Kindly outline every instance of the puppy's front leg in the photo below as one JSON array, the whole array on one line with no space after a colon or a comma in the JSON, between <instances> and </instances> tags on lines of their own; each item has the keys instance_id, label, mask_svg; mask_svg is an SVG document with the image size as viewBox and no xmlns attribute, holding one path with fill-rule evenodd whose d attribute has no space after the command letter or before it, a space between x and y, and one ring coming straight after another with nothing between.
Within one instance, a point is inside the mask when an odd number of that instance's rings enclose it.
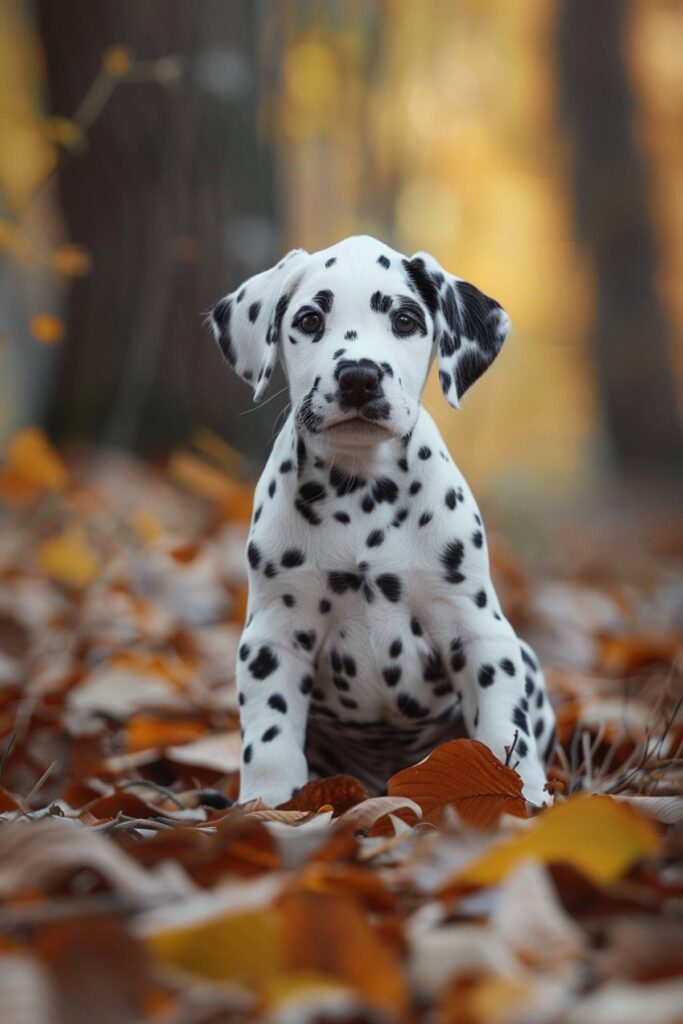
<instances>
[{"instance_id":1,"label":"puppy's front leg","mask_svg":"<svg viewBox=\"0 0 683 1024\"><path fill-rule=\"evenodd\" d=\"M525 671L520 642L512 627L497 608L488 607L486 616L470 598L463 596L432 608L432 627L454 689L462 695L464 719L469 735L485 743L501 761L509 761L516 769L524 782L524 796L533 804L540 805L550 800L544 789L546 779L542 754L533 731L525 678Z\"/></svg>"},{"instance_id":2,"label":"puppy's front leg","mask_svg":"<svg viewBox=\"0 0 683 1024\"><path fill-rule=\"evenodd\" d=\"M293 652L274 642L271 638L280 634L268 630L267 615L263 613L251 621L242 635L238 658L237 675L242 733L242 758L239 802L259 798L272 807L285 802L307 781L308 772L304 749L308 711L313 680L311 660L303 653Z\"/></svg>"}]
</instances>

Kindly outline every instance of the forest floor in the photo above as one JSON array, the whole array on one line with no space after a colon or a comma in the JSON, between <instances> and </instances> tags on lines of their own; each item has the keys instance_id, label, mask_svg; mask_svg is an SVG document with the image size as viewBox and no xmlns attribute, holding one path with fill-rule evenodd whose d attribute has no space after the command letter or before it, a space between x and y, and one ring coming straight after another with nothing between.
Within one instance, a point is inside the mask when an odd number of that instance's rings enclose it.
<instances>
[{"instance_id":1,"label":"forest floor","mask_svg":"<svg viewBox=\"0 0 683 1024\"><path fill-rule=\"evenodd\" d=\"M508 541L491 537L494 577L505 611L542 657L557 712L559 741L550 772L548 807L536 813L523 802L518 774L471 740L453 740L431 755L437 786L418 767L393 778L387 796L371 798L351 775L310 784L283 808L236 806L240 744L233 666L246 599L243 551L252 494L233 452L208 433L160 469L120 456L86 453L64 462L39 432L30 429L13 437L0 470L0 999L3 1024L223 1024L252 1021L429 1022L440 1024L679 1024L683 1021L683 752L681 632L683 548L673 522L659 522L646 547L629 541L632 524L617 516L603 535L588 523L559 526L554 542L564 556L540 575L530 573Z\"/></svg>"}]
</instances>

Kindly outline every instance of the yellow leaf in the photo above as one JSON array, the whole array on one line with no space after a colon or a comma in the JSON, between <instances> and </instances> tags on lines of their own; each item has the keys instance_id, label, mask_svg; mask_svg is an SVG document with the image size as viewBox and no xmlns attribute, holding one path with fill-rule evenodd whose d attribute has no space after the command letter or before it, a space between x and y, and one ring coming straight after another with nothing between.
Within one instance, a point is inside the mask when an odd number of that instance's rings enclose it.
<instances>
[{"instance_id":1,"label":"yellow leaf","mask_svg":"<svg viewBox=\"0 0 683 1024\"><path fill-rule=\"evenodd\" d=\"M123 46L118 45L107 48L103 55L102 65L105 70L111 77L118 78L122 77L129 73L133 66L133 54L131 50Z\"/></svg>"},{"instance_id":2,"label":"yellow leaf","mask_svg":"<svg viewBox=\"0 0 683 1024\"><path fill-rule=\"evenodd\" d=\"M547 863L566 862L597 883L608 884L618 879L636 862L654 853L659 847L659 834L655 825L625 805L605 796L576 796L545 811L531 825L511 838L498 843L444 885L441 896L463 886L495 885L502 881L518 863L526 859L532 859Z\"/></svg>"},{"instance_id":3,"label":"yellow leaf","mask_svg":"<svg viewBox=\"0 0 683 1024\"><path fill-rule=\"evenodd\" d=\"M63 339L64 333L64 326L62 320L53 314L47 313L41 313L33 316L30 322L30 329L33 336L39 341L44 344L54 344L59 342Z\"/></svg>"},{"instance_id":4,"label":"yellow leaf","mask_svg":"<svg viewBox=\"0 0 683 1024\"><path fill-rule=\"evenodd\" d=\"M134 529L142 539L147 542L151 542L155 540L163 534L164 530L162 526L156 518L149 511L140 506L133 515L131 522Z\"/></svg>"},{"instance_id":5,"label":"yellow leaf","mask_svg":"<svg viewBox=\"0 0 683 1024\"><path fill-rule=\"evenodd\" d=\"M53 491L63 490L69 482L69 475L66 467L43 432L38 427L30 427L15 433L8 442L6 454L6 468L28 484Z\"/></svg>"},{"instance_id":6,"label":"yellow leaf","mask_svg":"<svg viewBox=\"0 0 683 1024\"><path fill-rule=\"evenodd\" d=\"M267 909L246 911L205 920L185 927L157 933L148 937L147 941L157 958L164 963L195 975L217 981L229 981L240 982L260 989L282 969L278 920L273 912Z\"/></svg>"},{"instance_id":7,"label":"yellow leaf","mask_svg":"<svg viewBox=\"0 0 683 1024\"><path fill-rule=\"evenodd\" d=\"M56 580L71 585L82 586L88 583L98 574L100 567L100 560L89 544L82 529L77 527L73 527L43 543L39 549L38 558L43 571Z\"/></svg>"},{"instance_id":8,"label":"yellow leaf","mask_svg":"<svg viewBox=\"0 0 683 1024\"><path fill-rule=\"evenodd\" d=\"M75 244L66 244L59 247L53 252L51 260L54 270L66 277L79 277L87 275L91 268L91 260L90 255L85 247Z\"/></svg>"}]
</instances>

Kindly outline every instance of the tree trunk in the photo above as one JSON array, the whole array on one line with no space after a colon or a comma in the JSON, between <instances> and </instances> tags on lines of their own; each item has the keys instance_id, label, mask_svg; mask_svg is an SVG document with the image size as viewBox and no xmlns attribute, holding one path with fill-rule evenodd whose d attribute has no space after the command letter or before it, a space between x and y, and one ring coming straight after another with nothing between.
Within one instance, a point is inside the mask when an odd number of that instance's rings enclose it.
<instances>
[{"instance_id":1,"label":"tree trunk","mask_svg":"<svg viewBox=\"0 0 683 1024\"><path fill-rule=\"evenodd\" d=\"M257 137L260 92L257 47L259 6L250 0L68 0L38 0L37 11L46 59L50 114L69 117L77 108L101 66L103 52L112 45L129 47L141 62L177 56L183 71L178 81L122 82L89 130L86 150L63 160L58 179L59 195L70 240L86 246L93 258L92 273L72 284L68 297L66 335L48 426L62 439L80 437L160 452L185 438L194 426L209 426L234 439L243 435L248 453L259 455L271 434L271 407L249 418L249 431L243 430L237 414L251 406L251 393L223 366L221 356L203 324L202 314L224 293L280 256L281 243L276 222L272 155Z\"/></svg>"},{"instance_id":2,"label":"tree trunk","mask_svg":"<svg viewBox=\"0 0 683 1024\"><path fill-rule=\"evenodd\" d=\"M560 101L563 119L572 131L575 143L574 184L579 239L588 246L593 260L595 289L595 317L593 327L593 345L599 391L615 463L620 470L673 469L683 456L673 372L668 347L670 326L655 284L657 256L653 229L648 210L648 187L643 161L634 138L634 103L625 63L625 44L631 6L622 0L561 0L559 30Z\"/></svg>"}]
</instances>

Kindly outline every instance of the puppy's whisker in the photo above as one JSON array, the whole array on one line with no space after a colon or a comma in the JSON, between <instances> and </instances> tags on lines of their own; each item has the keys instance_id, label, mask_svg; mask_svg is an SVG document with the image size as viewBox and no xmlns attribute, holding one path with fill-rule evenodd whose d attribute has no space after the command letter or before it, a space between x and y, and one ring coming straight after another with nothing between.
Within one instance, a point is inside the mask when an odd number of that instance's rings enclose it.
<instances>
[{"instance_id":1,"label":"puppy's whisker","mask_svg":"<svg viewBox=\"0 0 683 1024\"><path fill-rule=\"evenodd\" d=\"M250 409L245 410L239 414L238 419L245 415L253 413L264 407L288 390L286 384L284 387L269 397L269 398Z\"/></svg>"}]
</instances>

